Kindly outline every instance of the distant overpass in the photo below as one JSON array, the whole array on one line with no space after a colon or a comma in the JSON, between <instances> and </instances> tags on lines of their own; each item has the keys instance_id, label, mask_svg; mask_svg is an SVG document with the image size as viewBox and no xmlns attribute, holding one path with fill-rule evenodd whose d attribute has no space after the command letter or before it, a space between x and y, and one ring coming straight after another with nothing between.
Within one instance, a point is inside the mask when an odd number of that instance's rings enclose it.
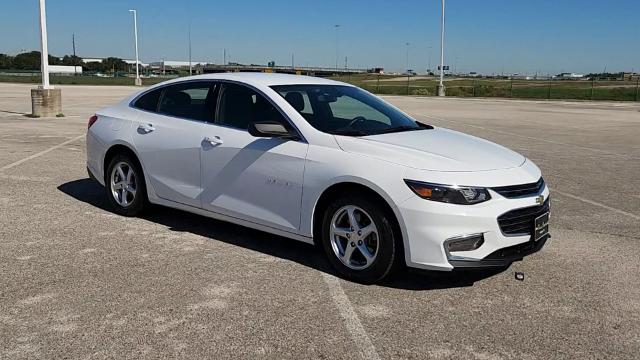
<instances>
[{"instance_id":1,"label":"distant overpass","mask_svg":"<svg viewBox=\"0 0 640 360\"><path fill-rule=\"evenodd\" d=\"M255 72L296 74L300 75L321 76L343 75L354 74L360 74L370 72L369 69L344 69L339 68L307 67L275 66L234 64L222 65L207 64L202 67L202 73L209 73L234 72Z\"/></svg>"}]
</instances>

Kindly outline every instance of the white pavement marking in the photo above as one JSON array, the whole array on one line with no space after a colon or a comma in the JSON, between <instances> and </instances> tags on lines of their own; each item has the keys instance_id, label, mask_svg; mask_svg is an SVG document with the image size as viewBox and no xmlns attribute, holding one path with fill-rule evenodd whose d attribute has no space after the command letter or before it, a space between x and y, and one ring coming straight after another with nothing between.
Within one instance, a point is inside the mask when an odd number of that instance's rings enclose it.
<instances>
[{"instance_id":1,"label":"white pavement marking","mask_svg":"<svg viewBox=\"0 0 640 360\"><path fill-rule=\"evenodd\" d=\"M635 157L624 154L621 154L600 149L567 143L560 142L546 139L529 136L485 127L466 123L429 115L416 113L411 112L413 113L409 113L415 116L420 116L436 120L444 121L470 127L481 129L487 131L513 136L529 139L552 144L559 145L567 146L576 148L588 150L608 155L611 155L627 159L634 159Z\"/></svg>"},{"instance_id":2,"label":"white pavement marking","mask_svg":"<svg viewBox=\"0 0 640 360\"><path fill-rule=\"evenodd\" d=\"M322 276L329 289L332 299L345 323L346 327L358 349L362 359L371 360L379 360L380 358L375 348L360 321L348 298L342 288L338 279L332 275L323 273Z\"/></svg>"},{"instance_id":3,"label":"white pavement marking","mask_svg":"<svg viewBox=\"0 0 640 360\"><path fill-rule=\"evenodd\" d=\"M611 211L615 212L619 214L628 216L635 219L640 220L640 215L639 215L615 208L587 199L567 193L558 190L554 188L553 192L567 197L587 203L593 205L598 206Z\"/></svg>"},{"instance_id":4,"label":"white pavement marking","mask_svg":"<svg viewBox=\"0 0 640 360\"><path fill-rule=\"evenodd\" d=\"M25 162L43 155L64 146L68 144L78 140L86 136L83 134L66 141L62 143L42 151L38 153L34 154L10 164L0 167L0 171L9 169L19 165Z\"/></svg>"}]
</instances>

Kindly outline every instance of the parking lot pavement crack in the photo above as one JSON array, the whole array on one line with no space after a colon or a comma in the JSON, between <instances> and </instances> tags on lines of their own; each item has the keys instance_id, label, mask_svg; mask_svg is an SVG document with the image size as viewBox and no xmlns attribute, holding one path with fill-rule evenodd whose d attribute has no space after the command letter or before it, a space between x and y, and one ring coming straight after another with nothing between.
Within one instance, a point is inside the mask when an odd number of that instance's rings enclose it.
<instances>
[{"instance_id":1,"label":"parking lot pavement crack","mask_svg":"<svg viewBox=\"0 0 640 360\"><path fill-rule=\"evenodd\" d=\"M376 360L380 358L374 346L364 328L349 299L344 292L340 284L339 279L329 274L323 273L322 276L329 289L331 297L345 323L348 331L353 341L356 345L360 353L361 358L369 360Z\"/></svg>"}]
</instances>

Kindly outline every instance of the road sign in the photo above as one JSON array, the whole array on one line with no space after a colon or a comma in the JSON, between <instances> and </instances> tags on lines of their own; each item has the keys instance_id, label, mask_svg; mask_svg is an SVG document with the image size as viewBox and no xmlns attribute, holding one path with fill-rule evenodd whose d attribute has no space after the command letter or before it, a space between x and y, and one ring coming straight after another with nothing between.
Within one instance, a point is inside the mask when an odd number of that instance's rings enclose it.
<instances>
[{"instance_id":1,"label":"road sign","mask_svg":"<svg viewBox=\"0 0 640 360\"><path fill-rule=\"evenodd\" d=\"M449 70L449 66L447 65L443 66L443 67L445 71L448 70ZM442 69L441 68L441 66L438 66L438 70Z\"/></svg>"}]
</instances>

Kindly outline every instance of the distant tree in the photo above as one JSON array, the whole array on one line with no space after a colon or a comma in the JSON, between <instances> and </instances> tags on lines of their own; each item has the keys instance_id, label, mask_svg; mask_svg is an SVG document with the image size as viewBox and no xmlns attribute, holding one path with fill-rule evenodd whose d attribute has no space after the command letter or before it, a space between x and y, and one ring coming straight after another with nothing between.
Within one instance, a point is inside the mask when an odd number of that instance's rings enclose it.
<instances>
[{"instance_id":1,"label":"distant tree","mask_svg":"<svg viewBox=\"0 0 640 360\"><path fill-rule=\"evenodd\" d=\"M13 60L13 66L15 69L26 70L36 70L40 68L40 52L36 51L30 51L32 52L21 53L15 56Z\"/></svg>"},{"instance_id":2,"label":"distant tree","mask_svg":"<svg viewBox=\"0 0 640 360\"><path fill-rule=\"evenodd\" d=\"M72 55L65 55L62 59L62 65L71 66L81 66L82 64L82 60L80 57Z\"/></svg>"},{"instance_id":3,"label":"distant tree","mask_svg":"<svg viewBox=\"0 0 640 360\"><path fill-rule=\"evenodd\" d=\"M63 65L62 60L58 57L51 55L48 56L48 61L49 65Z\"/></svg>"},{"instance_id":4,"label":"distant tree","mask_svg":"<svg viewBox=\"0 0 640 360\"><path fill-rule=\"evenodd\" d=\"M102 60L103 70L101 71L126 71L127 69L127 65L122 59L113 57L109 57L107 58Z\"/></svg>"},{"instance_id":5,"label":"distant tree","mask_svg":"<svg viewBox=\"0 0 640 360\"><path fill-rule=\"evenodd\" d=\"M12 69L13 67L13 57L9 55L5 54L0 54L0 69Z\"/></svg>"}]
</instances>

